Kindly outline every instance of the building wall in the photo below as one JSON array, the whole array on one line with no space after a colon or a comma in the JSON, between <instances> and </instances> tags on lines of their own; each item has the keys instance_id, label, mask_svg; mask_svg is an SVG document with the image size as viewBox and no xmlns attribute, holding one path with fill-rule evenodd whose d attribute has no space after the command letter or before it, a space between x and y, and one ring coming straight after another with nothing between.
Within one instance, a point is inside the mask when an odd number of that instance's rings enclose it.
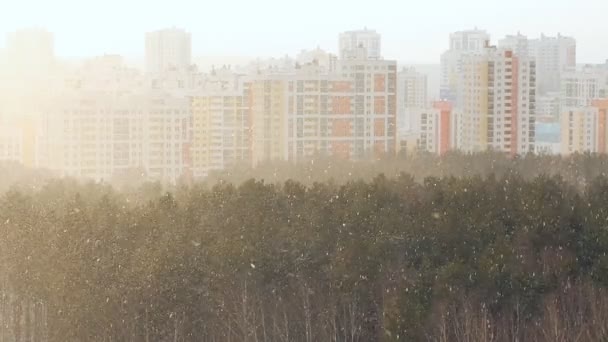
<instances>
[{"instance_id":1,"label":"building wall","mask_svg":"<svg viewBox=\"0 0 608 342\"><path fill-rule=\"evenodd\" d=\"M8 125L0 125L0 161L12 161L20 163L23 163L24 159L24 155L23 132L16 127L11 127Z\"/></svg>"},{"instance_id":2,"label":"building wall","mask_svg":"<svg viewBox=\"0 0 608 342\"><path fill-rule=\"evenodd\" d=\"M561 102L561 106L565 108L573 108L590 106L593 99L608 97L608 66L604 65L588 65L578 69L573 69L563 73L561 80L561 88L560 92Z\"/></svg>"},{"instance_id":3,"label":"building wall","mask_svg":"<svg viewBox=\"0 0 608 342\"><path fill-rule=\"evenodd\" d=\"M186 177L190 174L191 106L186 98L173 98L162 95L145 94L124 97L98 94L94 95L74 94L56 102L46 113L44 126L45 134L43 157L43 166L59 171L66 175L101 180L109 180L135 170L139 170L150 179L175 183L181 177Z\"/></svg>"},{"instance_id":4,"label":"building wall","mask_svg":"<svg viewBox=\"0 0 608 342\"><path fill-rule=\"evenodd\" d=\"M378 157L382 155L395 155L397 148L397 82L396 61L361 59L340 60L338 76L351 79L354 87L353 115L355 116L353 125L354 135L358 138L351 147L353 158L358 159L371 156Z\"/></svg>"},{"instance_id":5,"label":"building wall","mask_svg":"<svg viewBox=\"0 0 608 342\"><path fill-rule=\"evenodd\" d=\"M476 152L488 149L505 152L512 155L523 154L534 151L535 106L536 99L535 70L535 63L528 58L515 56L512 51L493 48L488 48L484 54L470 55L463 59L461 76L459 82L459 109L457 133L457 148L467 152Z\"/></svg>"},{"instance_id":6,"label":"building wall","mask_svg":"<svg viewBox=\"0 0 608 342\"><path fill-rule=\"evenodd\" d=\"M575 153L593 152L599 152L599 117L598 109L593 107L583 107L567 109L562 113L560 121L561 141L561 153L564 155Z\"/></svg>"},{"instance_id":7,"label":"building wall","mask_svg":"<svg viewBox=\"0 0 608 342\"><path fill-rule=\"evenodd\" d=\"M339 41L339 45L340 59L345 59L352 54L357 48L362 47L366 50L368 59L380 59L382 55L381 52L381 36L376 31L364 29L362 30L348 31L340 34Z\"/></svg>"},{"instance_id":8,"label":"building wall","mask_svg":"<svg viewBox=\"0 0 608 342\"><path fill-rule=\"evenodd\" d=\"M183 70L188 68L192 64L191 59L191 35L183 30L177 29L167 29L146 33L146 71L149 73L156 73L168 70L173 68Z\"/></svg>"},{"instance_id":9,"label":"building wall","mask_svg":"<svg viewBox=\"0 0 608 342\"><path fill-rule=\"evenodd\" d=\"M455 32L450 35L450 48L441 55L440 95L440 99L449 101L458 105L459 93L458 88L459 78L462 73L462 60L464 56L482 53L490 39L490 35L486 31L476 29L472 30Z\"/></svg>"},{"instance_id":10,"label":"building wall","mask_svg":"<svg viewBox=\"0 0 608 342\"><path fill-rule=\"evenodd\" d=\"M559 35L556 37L548 37L543 35L540 39L530 41L530 48L535 57L538 68L538 88L539 94L545 94L551 92L560 91L561 76L565 69L576 67L576 41L572 38Z\"/></svg>"},{"instance_id":11,"label":"building wall","mask_svg":"<svg viewBox=\"0 0 608 342\"><path fill-rule=\"evenodd\" d=\"M211 171L220 170L240 164L251 165L251 112L249 104L249 96L246 89L240 92L218 93L195 97L192 99L193 127L192 155L193 159L193 174L195 178L201 178L207 176Z\"/></svg>"},{"instance_id":12,"label":"building wall","mask_svg":"<svg viewBox=\"0 0 608 342\"><path fill-rule=\"evenodd\" d=\"M287 160L287 81L288 77L285 75L261 75L250 80L250 97L252 128L252 164L256 165L263 161L278 160Z\"/></svg>"},{"instance_id":13,"label":"building wall","mask_svg":"<svg viewBox=\"0 0 608 342\"><path fill-rule=\"evenodd\" d=\"M412 109L419 108L423 108L428 106L428 98L427 87L428 81L426 75L418 72L413 68L408 68L399 72L397 76L397 94L398 116L398 125L400 129L409 129L413 128L414 120Z\"/></svg>"}]
</instances>

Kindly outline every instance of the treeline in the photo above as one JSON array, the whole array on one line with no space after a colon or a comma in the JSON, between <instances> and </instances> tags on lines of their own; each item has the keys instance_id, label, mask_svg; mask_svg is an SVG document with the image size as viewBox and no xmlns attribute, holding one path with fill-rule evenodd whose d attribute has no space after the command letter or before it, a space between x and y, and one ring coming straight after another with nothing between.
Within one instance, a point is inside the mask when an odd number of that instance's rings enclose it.
<instances>
[{"instance_id":1,"label":"treeline","mask_svg":"<svg viewBox=\"0 0 608 342\"><path fill-rule=\"evenodd\" d=\"M416 178L405 173L376 176L368 180L309 182L286 181L280 184L249 180L239 185L223 182L210 186L199 184L155 196L158 187L145 187L146 195L137 200L104 184L82 184L68 180L54 180L37 189L19 187L0 196L0 338L5 341L469 341L602 341L608 338L608 177L600 175L605 165L605 157L577 156L582 165L563 158L550 169L542 158L505 161L493 170L484 168L499 159L483 161L483 156L464 156L479 163L452 170L471 170L457 176ZM524 164L540 176L519 175ZM570 164L561 175L541 175L560 172L556 167ZM309 172L324 175L324 168ZM457 163L447 158L440 163Z\"/></svg>"},{"instance_id":2,"label":"treeline","mask_svg":"<svg viewBox=\"0 0 608 342\"><path fill-rule=\"evenodd\" d=\"M267 182L281 184L289 180L295 180L309 186L316 182L330 181L340 184L351 181L362 180L370 181L379 174L383 174L390 178L397 177L402 173L413 175L416 180L421 181L428 177L466 177L479 176L486 177L493 175L499 178L513 173L521 175L527 179L532 179L542 175L560 175L566 182L584 186L598 176L608 175L608 155L596 154L574 154L567 157L529 154L512 158L503 153L489 152L470 154L454 151L443 156L427 153L404 154L391 158L368 160L355 162L335 159L320 156L301 163L281 162L265 162L253 168L243 165L239 165L224 171L212 173L207 180L210 185L222 181L239 184L252 178L263 179Z\"/></svg>"}]
</instances>

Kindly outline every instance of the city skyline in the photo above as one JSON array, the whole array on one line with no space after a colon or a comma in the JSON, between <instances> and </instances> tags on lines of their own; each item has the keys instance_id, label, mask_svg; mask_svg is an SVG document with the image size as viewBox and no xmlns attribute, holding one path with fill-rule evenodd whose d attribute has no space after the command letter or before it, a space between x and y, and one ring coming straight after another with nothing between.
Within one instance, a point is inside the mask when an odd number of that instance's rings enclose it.
<instances>
[{"instance_id":1,"label":"city skyline","mask_svg":"<svg viewBox=\"0 0 608 342\"><path fill-rule=\"evenodd\" d=\"M601 16L608 6L599 0L579 1L575 8L566 1L545 1L527 2L518 0L510 3L508 8L501 8L476 0L469 0L455 4L442 1L431 1L416 7L416 11L409 11L405 5L388 1L375 2L373 6L360 6L357 2L344 6L343 1L322 5L317 1L309 2L304 6L296 6L299 15L285 14L285 4L274 0L267 0L253 4L236 1L206 4L204 9L190 1L177 1L167 8L135 1L115 6L113 0L101 3L71 3L69 13L56 11L66 6L28 1L12 4L11 10L0 16L0 47L4 47L7 34L20 28L37 27L43 28L55 34L56 55L63 58L77 58L109 54L120 54L130 59L144 60L144 35L148 32L171 27L182 28L192 34L193 57L205 56L262 57L294 55L303 49L320 48L337 53L336 38L339 32L367 27L382 33L384 57L407 63L439 64L439 56L448 46L447 33L478 27L490 33L493 43L505 36L520 33L535 39L542 33L552 37L559 33L575 38L578 43L578 60L582 63L603 63L608 57L604 47L599 42L605 40L604 32L608 32L608 25ZM587 22L594 22L594 30L587 29ZM40 9L34 13L29 9L33 6ZM349 15L343 16L345 9Z\"/></svg>"}]
</instances>

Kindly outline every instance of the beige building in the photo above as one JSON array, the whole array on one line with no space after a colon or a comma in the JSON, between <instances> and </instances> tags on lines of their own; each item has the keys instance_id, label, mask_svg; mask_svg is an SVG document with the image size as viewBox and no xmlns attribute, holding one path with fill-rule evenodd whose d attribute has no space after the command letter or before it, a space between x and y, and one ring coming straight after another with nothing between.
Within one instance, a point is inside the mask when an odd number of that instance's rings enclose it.
<instances>
[{"instance_id":1,"label":"beige building","mask_svg":"<svg viewBox=\"0 0 608 342\"><path fill-rule=\"evenodd\" d=\"M217 92L194 97L192 101L193 127L192 155L193 161L193 174L195 178L206 177L211 171L224 169L232 166L241 164L251 166L251 112L249 91L246 89L239 92Z\"/></svg>"},{"instance_id":2,"label":"beige building","mask_svg":"<svg viewBox=\"0 0 608 342\"><path fill-rule=\"evenodd\" d=\"M608 126L607 121L608 117L608 99L604 99L593 101L591 106L567 109L563 111L560 119L561 143L561 153L565 155L573 153L582 153L586 152L595 153L606 153L608 150Z\"/></svg>"},{"instance_id":3,"label":"beige building","mask_svg":"<svg viewBox=\"0 0 608 342\"><path fill-rule=\"evenodd\" d=\"M289 75L285 74L271 74L254 75L248 81L250 89L252 152L251 156L253 165L256 165L263 161L280 160L287 160L287 95Z\"/></svg>"},{"instance_id":4,"label":"beige building","mask_svg":"<svg viewBox=\"0 0 608 342\"><path fill-rule=\"evenodd\" d=\"M41 157L44 166L69 176L108 181L135 170L140 171L143 179L157 180L174 183L180 178L189 176L191 163L190 157L191 107L189 99L169 97L159 93L143 93L138 95L120 96L109 94L84 94L79 92L64 95L50 107L45 116L43 149Z\"/></svg>"},{"instance_id":5,"label":"beige building","mask_svg":"<svg viewBox=\"0 0 608 342\"><path fill-rule=\"evenodd\" d=\"M534 151L535 111L536 98L535 63L531 58L524 56L517 56L510 50L487 47L484 53L464 56L462 60L461 71L458 87L459 91L457 126L457 138L456 147L466 152L475 152L487 150L503 151L512 155L523 154Z\"/></svg>"}]
</instances>

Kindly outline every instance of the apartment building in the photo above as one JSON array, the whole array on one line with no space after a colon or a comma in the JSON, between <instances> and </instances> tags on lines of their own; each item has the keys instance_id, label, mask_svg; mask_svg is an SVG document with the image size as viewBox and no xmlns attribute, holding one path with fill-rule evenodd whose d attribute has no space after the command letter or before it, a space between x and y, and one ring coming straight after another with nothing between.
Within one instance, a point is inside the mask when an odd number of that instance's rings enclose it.
<instances>
[{"instance_id":1,"label":"apartment building","mask_svg":"<svg viewBox=\"0 0 608 342\"><path fill-rule=\"evenodd\" d=\"M413 127L415 118L413 110L428 107L428 79L427 75L416 71L416 68L403 68L397 75L397 95L398 117L398 127L401 129L409 129Z\"/></svg>"},{"instance_id":2,"label":"apartment building","mask_svg":"<svg viewBox=\"0 0 608 342\"><path fill-rule=\"evenodd\" d=\"M359 138L354 143L347 146L355 158L362 158L366 156L395 155L397 147L397 61L368 59L363 52L348 59L340 60L338 68L338 76L351 79L353 83L354 100L351 104L354 117L350 124L350 134Z\"/></svg>"},{"instance_id":3,"label":"apartment building","mask_svg":"<svg viewBox=\"0 0 608 342\"><path fill-rule=\"evenodd\" d=\"M23 131L15 127L11 127L8 125L4 125L0 124L0 161L11 161L21 163L25 162L24 161Z\"/></svg>"},{"instance_id":4,"label":"apartment building","mask_svg":"<svg viewBox=\"0 0 608 342\"><path fill-rule=\"evenodd\" d=\"M364 48L367 54L367 58L372 59L382 59L381 46L381 35L374 30L369 30L365 28L362 30L347 31L340 34L339 39L339 57L341 60L350 58L353 54L357 54L357 50L360 48Z\"/></svg>"},{"instance_id":5,"label":"apartment building","mask_svg":"<svg viewBox=\"0 0 608 342\"><path fill-rule=\"evenodd\" d=\"M576 41L574 38L563 36L559 34L555 37L549 37L542 34L540 38L529 41L531 56L535 57L537 66L537 85L539 94L543 95L549 92L555 92L560 90L562 74L565 70L576 67Z\"/></svg>"},{"instance_id":6,"label":"apartment building","mask_svg":"<svg viewBox=\"0 0 608 342\"><path fill-rule=\"evenodd\" d=\"M560 121L561 141L561 153L565 155L576 153L582 153L586 152L595 153L606 153L608 150L608 130L607 120L608 118L608 99L593 100L590 106L575 108L568 108L563 111Z\"/></svg>"},{"instance_id":7,"label":"apartment building","mask_svg":"<svg viewBox=\"0 0 608 342\"><path fill-rule=\"evenodd\" d=\"M564 108L573 108L586 107L590 106L593 100L595 99L608 97L608 63L599 65L585 65L581 67L569 69L562 74L561 83L561 93L560 91L561 105Z\"/></svg>"},{"instance_id":8,"label":"apartment building","mask_svg":"<svg viewBox=\"0 0 608 342\"><path fill-rule=\"evenodd\" d=\"M248 83L251 115L251 159L254 166L266 161L283 160L287 160L287 101L288 81L291 75L284 73L274 73L271 71L248 77L244 83Z\"/></svg>"},{"instance_id":9,"label":"apartment building","mask_svg":"<svg viewBox=\"0 0 608 342\"><path fill-rule=\"evenodd\" d=\"M7 35L6 42L6 60L10 67L10 74L20 77L37 78L46 76L53 67L55 63L54 40L53 34L45 30L37 28L28 28L12 32Z\"/></svg>"},{"instance_id":10,"label":"apartment building","mask_svg":"<svg viewBox=\"0 0 608 342\"><path fill-rule=\"evenodd\" d=\"M536 104L535 63L530 57L518 57L511 50L499 49L495 47L487 47L483 54L465 56L462 60L462 68L459 81L459 97L457 139L457 148L467 152L475 152L489 149L508 153L512 155L523 154L534 151L534 139Z\"/></svg>"},{"instance_id":11,"label":"apartment building","mask_svg":"<svg viewBox=\"0 0 608 342\"><path fill-rule=\"evenodd\" d=\"M417 110L417 146L418 150L442 155L453 149L455 144L455 117L452 104L446 101L435 101L432 107Z\"/></svg>"},{"instance_id":12,"label":"apartment building","mask_svg":"<svg viewBox=\"0 0 608 342\"><path fill-rule=\"evenodd\" d=\"M146 33L145 47L146 65L146 73L157 73L171 69L184 70L188 69L192 65L191 54L191 34L181 29L171 28Z\"/></svg>"},{"instance_id":13,"label":"apartment building","mask_svg":"<svg viewBox=\"0 0 608 342\"><path fill-rule=\"evenodd\" d=\"M40 152L43 166L70 176L109 181L118 176L134 170L140 170L147 178L174 183L181 177L188 177L190 173L191 107L189 100L185 98L172 98L159 93L143 93L136 95L122 96L104 93L85 93L80 92L66 94L57 100L46 113L44 123L44 150Z\"/></svg>"},{"instance_id":14,"label":"apartment building","mask_svg":"<svg viewBox=\"0 0 608 342\"><path fill-rule=\"evenodd\" d=\"M475 29L451 33L449 41L449 49L441 55L440 93L440 98L455 103L459 100L458 91L458 84L459 78L462 73L462 57L468 55L483 54L485 48L490 40L490 36L486 31Z\"/></svg>"},{"instance_id":15,"label":"apartment building","mask_svg":"<svg viewBox=\"0 0 608 342\"><path fill-rule=\"evenodd\" d=\"M251 107L249 89L244 88L240 91L230 91L212 92L193 97L192 102L193 126L192 144L193 174L194 178L203 178L213 171L220 170L237 165L243 165L250 166L252 161L252 136Z\"/></svg>"}]
</instances>

